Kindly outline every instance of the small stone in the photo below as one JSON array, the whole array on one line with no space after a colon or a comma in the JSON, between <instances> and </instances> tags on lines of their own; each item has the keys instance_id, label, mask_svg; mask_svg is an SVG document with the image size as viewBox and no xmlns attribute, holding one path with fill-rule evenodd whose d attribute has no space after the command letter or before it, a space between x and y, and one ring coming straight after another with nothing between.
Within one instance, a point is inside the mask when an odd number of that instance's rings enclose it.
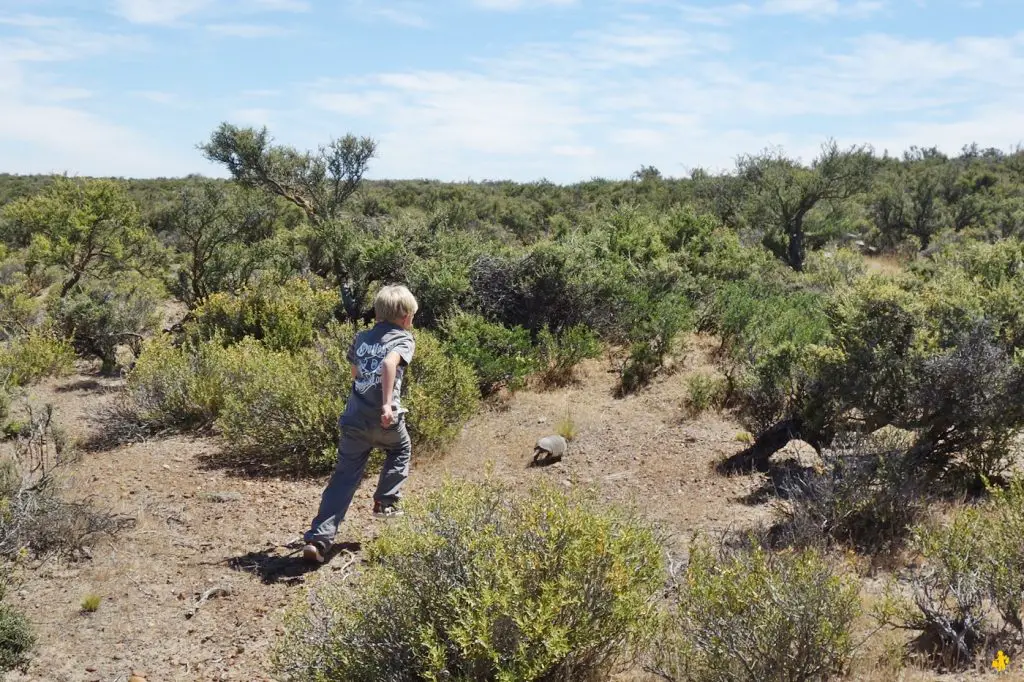
<instances>
[{"instance_id":1,"label":"small stone","mask_svg":"<svg viewBox=\"0 0 1024 682\"><path fill-rule=\"evenodd\" d=\"M209 493L203 493L202 498L208 501L218 503L222 503L238 501L242 499L242 497L239 493L233 492L211 492Z\"/></svg>"},{"instance_id":2,"label":"small stone","mask_svg":"<svg viewBox=\"0 0 1024 682\"><path fill-rule=\"evenodd\" d=\"M562 485L568 488L572 488L572 484L570 480L566 479L562 481Z\"/></svg>"},{"instance_id":3,"label":"small stone","mask_svg":"<svg viewBox=\"0 0 1024 682\"><path fill-rule=\"evenodd\" d=\"M133 676L129 677L127 682L147 682L145 678L141 676L135 675L131 675Z\"/></svg>"},{"instance_id":4,"label":"small stone","mask_svg":"<svg viewBox=\"0 0 1024 682\"><path fill-rule=\"evenodd\" d=\"M85 668L86 672L88 672L93 673L91 672L96 672L97 668L93 666L89 666Z\"/></svg>"}]
</instances>

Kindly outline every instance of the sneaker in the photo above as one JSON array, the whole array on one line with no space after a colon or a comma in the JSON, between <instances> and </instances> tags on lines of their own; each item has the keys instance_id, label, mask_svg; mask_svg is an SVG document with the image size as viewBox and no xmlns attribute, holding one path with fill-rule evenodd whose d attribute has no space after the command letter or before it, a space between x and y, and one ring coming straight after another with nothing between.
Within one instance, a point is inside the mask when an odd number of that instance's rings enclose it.
<instances>
[{"instance_id":1,"label":"sneaker","mask_svg":"<svg viewBox=\"0 0 1024 682\"><path fill-rule=\"evenodd\" d=\"M404 511L400 509L396 503L389 505L384 505L379 501L375 501L374 505L373 514L375 518L391 518L404 515Z\"/></svg>"},{"instance_id":2,"label":"sneaker","mask_svg":"<svg viewBox=\"0 0 1024 682\"><path fill-rule=\"evenodd\" d=\"M325 543L321 541L313 541L306 544L303 549L302 555L304 560L311 562L324 563L326 559L327 551L327 547Z\"/></svg>"}]
</instances>

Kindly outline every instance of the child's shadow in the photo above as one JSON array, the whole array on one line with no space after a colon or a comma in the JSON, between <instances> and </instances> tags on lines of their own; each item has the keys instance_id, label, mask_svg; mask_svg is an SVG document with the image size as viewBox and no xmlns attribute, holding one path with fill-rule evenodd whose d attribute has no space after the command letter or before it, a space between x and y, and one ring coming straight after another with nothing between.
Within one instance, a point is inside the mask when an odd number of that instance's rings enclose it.
<instances>
[{"instance_id":1,"label":"child's shadow","mask_svg":"<svg viewBox=\"0 0 1024 682\"><path fill-rule=\"evenodd\" d=\"M357 542L338 543L332 546L323 565L306 561L301 557L302 541L287 545L291 552L284 555L276 554L277 547L269 547L261 551L251 552L227 560L228 565L233 569L257 575L264 584L287 583L301 583L305 574L330 565L331 561L339 554L347 553L353 557L361 548L361 544Z\"/></svg>"}]
</instances>

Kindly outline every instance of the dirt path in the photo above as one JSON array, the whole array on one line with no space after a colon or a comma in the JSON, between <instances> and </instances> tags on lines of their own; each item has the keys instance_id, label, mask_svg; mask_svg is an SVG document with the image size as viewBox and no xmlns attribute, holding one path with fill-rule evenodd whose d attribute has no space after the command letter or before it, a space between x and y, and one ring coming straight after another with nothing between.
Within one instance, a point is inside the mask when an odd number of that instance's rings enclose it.
<instances>
[{"instance_id":1,"label":"dirt path","mask_svg":"<svg viewBox=\"0 0 1024 682\"><path fill-rule=\"evenodd\" d=\"M91 560L74 563L50 562L27 575L11 597L35 625L41 644L28 675L13 674L11 680L124 681L135 671L150 680L267 680L267 655L278 634L284 610L302 596L300 585L332 577L334 563L310 574L287 544L298 540L318 502L323 479L302 481L245 478L209 464L219 447L215 438L174 437L86 454L75 475L73 490L102 506L137 518L137 525L114 540L99 542ZM479 478L490 461L495 475L516 483L547 476L562 485L595 485L610 502L633 502L654 521L664 524L678 547L692 530L715 530L753 523L766 509L737 502L758 482L752 478L724 479L710 472L712 462L743 447L734 438L739 426L717 417L680 422L681 374L668 378L640 396L619 401L611 396L614 379L604 363L590 363L582 385L549 393L522 392L503 410L484 411L468 425L459 441L446 457L416 462L407 490L412 495L436 487L445 476ZM34 389L32 403L53 402L60 423L82 440L96 433L94 417L116 394L117 382L78 375ZM535 438L553 430L568 406L579 433L565 462L544 468L527 469ZM370 514L371 481L366 481L359 491L338 541L349 541L354 552L380 528ZM80 612L81 601L91 593L103 598L99 610L87 616ZM197 609L197 597L212 588L223 588Z\"/></svg>"}]
</instances>

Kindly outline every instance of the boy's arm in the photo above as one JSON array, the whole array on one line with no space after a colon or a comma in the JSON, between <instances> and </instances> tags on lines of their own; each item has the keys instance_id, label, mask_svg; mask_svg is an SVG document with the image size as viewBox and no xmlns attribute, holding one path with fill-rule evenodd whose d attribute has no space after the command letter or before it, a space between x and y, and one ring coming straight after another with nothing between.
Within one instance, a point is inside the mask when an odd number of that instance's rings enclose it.
<instances>
[{"instance_id":1,"label":"boy's arm","mask_svg":"<svg viewBox=\"0 0 1024 682\"><path fill-rule=\"evenodd\" d=\"M385 428L390 426L393 420L392 402L393 398L394 383L397 372L397 368L402 359L399 353L393 351L386 356L381 369L382 375L382 393L383 400L381 416L381 423Z\"/></svg>"},{"instance_id":2,"label":"boy's arm","mask_svg":"<svg viewBox=\"0 0 1024 682\"><path fill-rule=\"evenodd\" d=\"M358 368L355 364L351 364L351 371L352 379L354 380L358 378Z\"/></svg>"}]
</instances>

